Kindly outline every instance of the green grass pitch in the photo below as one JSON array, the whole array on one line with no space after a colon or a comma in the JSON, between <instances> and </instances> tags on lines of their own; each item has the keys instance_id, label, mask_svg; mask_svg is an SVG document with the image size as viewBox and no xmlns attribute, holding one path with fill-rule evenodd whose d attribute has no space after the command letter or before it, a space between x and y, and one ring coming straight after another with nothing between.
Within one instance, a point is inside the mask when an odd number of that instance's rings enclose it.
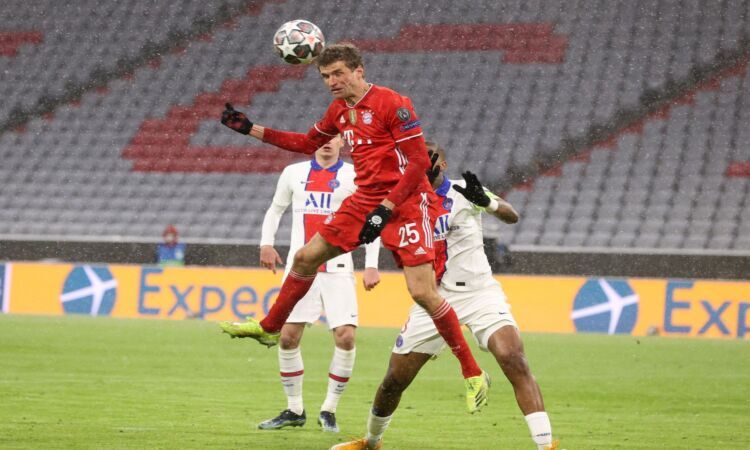
<instances>
[{"instance_id":1,"label":"green grass pitch","mask_svg":"<svg viewBox=\"0 0 750 450\"><path fill-rule=\"evenodd\" d=\"M396 329L359 329L358 358L353 378L337 412L342 434L322 434L315 420L325 393L327 370L332 349L330 336L322 326L308 329L302 346L305 363L305 398L309 424L302 428L260 432L254 425L286 407L278 376L276 353L247 340L230 340L214 323L199 321L157 321L75 317L40 317L0 316L0 448L177 448L324 449L344 439L363 436L369 404L384 372ZM576 335L524 335L531 366L543 391L555 434L566 449L654 448L687 449L750 448L750 344L745 341L718 341ZM404 397L384 441L387 449L533 449L526 426L515 404L510 387L489 353L480 353L480 364L491 371L494 381L488 409L472 417L464 412L463 385L456 360L447 354L428 364Z\"/></svg>"}]
</instances>

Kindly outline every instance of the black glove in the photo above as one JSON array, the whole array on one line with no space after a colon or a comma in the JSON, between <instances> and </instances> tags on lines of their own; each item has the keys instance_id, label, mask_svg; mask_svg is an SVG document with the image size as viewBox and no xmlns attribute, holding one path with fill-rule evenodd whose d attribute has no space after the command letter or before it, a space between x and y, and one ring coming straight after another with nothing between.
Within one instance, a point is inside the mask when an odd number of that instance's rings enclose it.
<instances>
[{"instance_id":1,"label":"black glove","mask_svg":"<svg viewBox=\"0 0 750 450\"><path fill-rule=\"evenodd\" d=\"M245 135L249 134L253 124L246 116L244 113L234 110L232 105L226 102L225 106L226 108L221 117L221 123L235 131Z\"/></svg>"},{"instance_id":2,"label":"black glove","mask_svg":"<svg viewBox=\"0 0 750 450\"><path fill-rule=\"evenodd\" d=\"M440 173L440 169L438 165L436 165L438 158L439 160L439 154L436 152L431 151L433 150L428 150L428 155L430 159L430 168L425 172L431 185Z\"/></svg>"},{"instance_id":3,"label":"black glove","mask_svg":"<svg viewBox=\"0 0 750 450\"><path fill-rule=\"evenodd\" d=\"M392 210L381 204L366 216L364 224L359 234L359 238L360 244L368 244L374 241L379 236L392 214Z\"/></svg>"},{"instance_id":4,"label":"black glove","mask_svg":"<svg viewBox=\"0 0 750 450\"><path fill-rule=\"evenodd\" d=\"M466 183L466 187L454 184L453 188L472 203L481 207L487 207L490 203L491 199L487 196L481 183L478 179L476 175L469 171L465 171L462 175Z\"/></svg>"}]
</instances>

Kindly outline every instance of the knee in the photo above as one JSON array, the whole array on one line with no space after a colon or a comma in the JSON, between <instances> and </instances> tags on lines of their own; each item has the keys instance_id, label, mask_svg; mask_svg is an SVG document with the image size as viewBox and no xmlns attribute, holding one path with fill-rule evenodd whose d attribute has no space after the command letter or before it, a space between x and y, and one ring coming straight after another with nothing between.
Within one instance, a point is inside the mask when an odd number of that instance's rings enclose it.
<instances>
[{"instance_id":1,"label":"knee","mask_svg":"<svg viewBox=\"0 0 750 450\"><path fill-rule=\"evenodd\" d=\"M410 295L415 302L429 312L431 312L440 304L440 299L435 290L428 286L421 285L419 286L410 286L409 291Z\"/></svg>"},{"instance_id":2,"label":"knee","mask_svg":"<svg viewBox=\"0 0 750 450\"><path fill-rule=\"evenodd\" d=\"M344 326L334 329L334 334L335 346L343 350L352 350L355 346L355 331L354 327L350 326Z\"/></svg>"},{"instance_id":3,"label":"knee","mask_svg":"<svg viewBox=\"0 0 750 450\"><path fill-rule=\"evenodd\" d=\"M505 372L517 375L529 375L530 371L528 365L524 352L518 348L512 348L508 349L505 349L499 352L497 356L498 361Z\"/></svg>"},{"instance_id":4,"label":"knee","mask_svg":"<svg viewBox=\"0 0 750 450\"><path fill-rule=\"evenodd\" d=\"M279 345L281 349L286 350L290 350L294 349L298 347L300 342L300 337L292 334L288 334L282 333L279 338Z\"/></svg>"},{"instance_id":5,"label":"knee","mask_svg":"<svg viewBox=\"0 0 750 450\"><path fill-rule=\"evenodd\" d=\"M293 266L299 270L301 270L304 272L315 271L320 264L317 261L317 259L313 253L304 247L301 247L295 254L293 258Z\"/></svg>"}]
</instances>

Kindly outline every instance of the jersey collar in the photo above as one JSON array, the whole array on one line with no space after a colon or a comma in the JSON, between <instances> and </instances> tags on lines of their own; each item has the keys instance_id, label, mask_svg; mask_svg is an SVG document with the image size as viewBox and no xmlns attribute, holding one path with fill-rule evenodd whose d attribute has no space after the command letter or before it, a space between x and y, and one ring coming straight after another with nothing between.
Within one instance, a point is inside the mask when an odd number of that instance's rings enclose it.
<instances>
[{"instance_id":1,"label":"jersey collar","mask_svg":"<svg viewBox=\"0 0 750 450\"><path fill-rule=\"evenodd\" d=\"M369 86L367 90L363 95L358 101L351 105L350 106L346 100L344 100L345 105L350 109L355 107L365 99L371 91L374 85L375 84L369 83Z\"/></svg>"},{"instance_id":2,"label":"jersey collar","mask_svg":"<svg viewBox=\"0 0 750 450\"><path fill-rule=\"evenodd\" d=\"M435 188L435 193L442 197L445 197L451 187L451 182L448 178L444 176L444 180L442 184L436 189Z\"/></svg>"},{"instance_id":3,"label":"jersey collar","mask_svg":"<svg viewBox=\"0 0 750 450\"><path fill-rule=\"evenodd\" d=\"M324 170L326 170L330 172L335 172L339 170L343 165L344 161L340 158L335 164ZM315 158L311 158L311 166L313 170L323 170L323 167L319 164Z\"/></svg>"}]
</instances>

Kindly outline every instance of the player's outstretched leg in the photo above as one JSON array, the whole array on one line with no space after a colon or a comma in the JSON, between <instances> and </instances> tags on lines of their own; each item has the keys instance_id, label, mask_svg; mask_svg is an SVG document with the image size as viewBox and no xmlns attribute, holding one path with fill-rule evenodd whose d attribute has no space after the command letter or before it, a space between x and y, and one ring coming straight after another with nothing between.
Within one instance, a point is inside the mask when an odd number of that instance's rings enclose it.
<instances>
[{"instance_id":1,"label":"player's outstretched leg","mask_svg":"<svg viewBox=\"0 0 750 450\"><path fill-rule=\"evenodd\" d=\"M251 338L256 340L262 344L270 347L278 342L278 334L297 303L308 291L313 283L319 267L328 260L343 253L340 249L329 244L317 234L295 254L293 265L281 288L277 299L266 317L260 321L254 318L248 317L246 322L223 322L219 324L221 329L232 337Z\"/></svg>"},{"instance_id":2,"label":"player's outstretched leg","mask_svg":"<svg viewBox=\"0 0 750 450\"><path fill-rule=\"evenodd\" d=\"M432 319L438 331L459 361L463 376L466 380L467 400L467 408L469 412L473 413L481 409L487 402L487 392L489 388L489 377L478 365L465 339L455 311L438 293L435 284L434 272L431 264L423 264L418 266L404 267L404 272L409 292L415 302L425 309Z\"/></svg>"},{"instance_id":3,"label":"player's outstretched leg","mask_svg":"<svg viewBox=\"0 0 750 450\"><path fill-rule=\"evenodd\" d=\"M382 438L400 401L402 394L417 375L419 371L432 355L422 353L412 352L404 355L392 353L386 374L377 391L367 422L367 435L363 438L335 445L330 450L373 450L380 449L382 445Z\"/></svg>"},{"instance_id":4,"label":"player's outstretched leg","mask_svg":"<svg viewBox=\"0 0 750 450\"><path fill-rule=\"evenodd\" d=\"M295 305L309 290L321 265L330 259L343 253L340 249L327 242L317 233L301 248L295 254L291 271L283 283L276 301L265 318L260 323L261 328L268 333L275 333L279 331L291 313Z\"/></svg>"},{"instance_id":5,"label":"player's outstretched leg","mask_svg":"<svg viewBox=\"0 0 750 450\"><path fill-rule=\"evenodd\" d=\"M336 411L339 401L347 386L353 370L356 356L355 339L355 333L356 327L352 325L343 325L333 329L333 334L335 346L334 351L329 368L329 375L327 395L321 407L318 422L323 431L337 433L340 431L336 420Z\"/></svg>"},{"instance_id":6,"label":"player's outstretched leg","mask_svg":"<svg viewBox=\"0 0 750 450\"><path fill-rule=\"evenodd\" d=\"M530 370L523 348L523 344L517 328L510 326L504 326L493 333L489 339L487 347L494 356L513 387L518 405L524 415L533 440L537 446L538 450L556 449L558 442L552 439L552 434L550 420L545 410L542 395L538 385Z\"/></svg>"},{"instance_id":7,"label":"player's outstretched leg","mask_svg":"<svg viewBox=\"0 0 750 450\"><path fill-rule=\"evenodd\" d=\"M258 429L274 430L286 427L296 427L303 426L306 421L302 392L303 388L304 367L299 345L304 331L305 323L287 323L282 327L279 345L278 356L281 383L287 399L287 408L276 417L269 419L258 424Z\"/></svg>"}]
</instances>

